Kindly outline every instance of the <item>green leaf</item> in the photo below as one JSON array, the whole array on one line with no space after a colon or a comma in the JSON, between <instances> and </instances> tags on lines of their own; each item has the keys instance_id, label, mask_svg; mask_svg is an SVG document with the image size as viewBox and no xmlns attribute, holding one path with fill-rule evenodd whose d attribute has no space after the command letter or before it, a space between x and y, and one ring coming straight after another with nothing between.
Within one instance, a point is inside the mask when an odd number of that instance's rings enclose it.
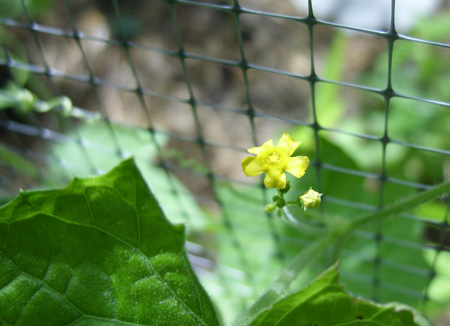
<instances>
[{"instance_id":1,"label":"green leaf","mask_svg":"<svg viewBox=\"0 0 450 326\"><path fill-rule=\"evenodd\" d=\"M61 190L23 192L10 203L0 208L0 320L2 325L194 325L219 325L213 305L192 271L184 249L184 226L174 226L167 221L132 159L128 159L107 174L99 177L73 180L67 187Z\"/></svg>"},{"instance_id":2,"label":"green leaf","mask_svg":"<svg viewBox=\"0 0 450 326\"><path fill-rule=\"evenodd\" d=\"M354 298L348 294L338 282L337 264L327 270L307 287L301 291L284 298L257 316L250 325L253 326L271 326L275 325L280 326L309 326L313 325L328 326L336 325L359 326L390 326L394 325L401 326L408 326L419 325L414 319L415 317L412 310L403 305L395 304L380 305L360 298ZM420 325L426 325L426 321L422 320Z\"/></svg>"}]
</instances>

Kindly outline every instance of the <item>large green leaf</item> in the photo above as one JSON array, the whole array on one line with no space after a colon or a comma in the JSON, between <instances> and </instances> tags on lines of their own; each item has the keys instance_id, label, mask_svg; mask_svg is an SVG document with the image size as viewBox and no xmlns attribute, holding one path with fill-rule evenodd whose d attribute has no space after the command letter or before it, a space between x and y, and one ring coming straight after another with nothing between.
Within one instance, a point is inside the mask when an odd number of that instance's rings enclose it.
<instances>
[{"instance_id":1,"label":"large green leaf","mask_svg":"<svg viewBox=\"0 0 450 326\"><path fill-rule=\"evenodd\" d=\"M338 282L337 264L330 268L303 290L281 300L268 309L259 314L250 325L255 326L293 326L309 326L313 325L328 326L338 325L357 326L402 326L429 325L420 315L415 318L413 311L403 305L397 304L380 305L360 298L352 298Z\"/></svg>"},{"instance_id":2,"label":"large green leaf","mask_svg":"<svg viewBox=\"0 0 450 326\"><path fill-rule=\"evenodd\" d=\"M167 325L219 325L215 311L207 295L199 283L191 268L184 249L184 226L174 226L167 221L132 160L128 159L104 176L73 180L66 188L59 190L23 192L10 203L0 208L0 325Z\"/></svg>"}]
</instances>

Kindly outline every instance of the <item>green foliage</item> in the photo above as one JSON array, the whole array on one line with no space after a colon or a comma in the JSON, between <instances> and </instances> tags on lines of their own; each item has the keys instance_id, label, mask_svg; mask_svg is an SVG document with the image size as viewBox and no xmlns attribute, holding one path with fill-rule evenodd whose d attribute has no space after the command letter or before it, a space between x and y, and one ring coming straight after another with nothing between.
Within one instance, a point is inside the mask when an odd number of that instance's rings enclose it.
<instances>
[{"instance_id":1,"label":"green foliage","mask_svg":"<svg viewBox=\"0 0 450 326\"><path fill-rule=\"evenodd\" d=\"M433 298L437 302L450 302L450 281L449 283L450 275L450 252L444 251L437 252L432 249L428 249L425 254L425 258L429 263L434 265L435 273L438 275L431 282L428 291L428 296ZM435 303L431 303L429 304L436 305Z\"/></svg>"},{"instance_id":2,"label":"green foliage","mask_svg":"<svg viewBox=\"0 0 450 326\"><path fill-rule=\"evenodd\" d=\"M422 221L405 218L397 210L390 219L385 219L381 222L363 225L337 249L344 253L340 256L342 271L342 278L351 292L368 297L376 296L383 301L395 300L415 306L421 302L428 280L423 273L431 269L434 263L426 257L427 247L408 246L408 244L422 243L426 225ZM219 261L241 270L264 270L261 276L252 276L252 285L258 292L267 287L271 280L266 274L278 275L283 262L292 262L298 253L305 251L309 244L316 236L305 228L299 230L275 217L265 215L263 209L265 202L262 190L256 187L243 187L220 185L216 192L223 203L229 220L234 227L233 232L225 229L220 231L221 243ZM360 177L329 170L321 170L321 183L323 192L328 195L350 201L376 206L380 197L379 183ZM355 159L352 154L324 137L320 137L320 147L326 155L322 158L329 164L360 170L362 163ZM341 219L346 222L367 211L326 201L323 205L322 219ZM397 204L414 193L410 187L387 183L384 186L384 203L387 208L391 204ZM430 202L423 204L414 201L405 207L402 211L430 214L431 207L435 207L433 214L442 219L445 215L445 205L441 202ZM292 193L297 194L307 190L306 185L314 185L317 179L312 165L300 180L291 177ZM250 295L237 285L233 297L221 296L232 303L225 306L233 313L240 310L238 297L251 301L255 300L254 293ZM446 306L449 301L437 291L438 285L445 281L446 274L436 269L436 275L433 279L433 292L429 293L430 298L439 302L440 307ZM314 161L313 141L308 141L307 135L298 129L302 136L294 136L295 139L306 139L295 155L308 155ZM315 266L308 266L291 288L297 288L316 272ZM289 211L301 221L306 221L312 217L313 212L304 212L298 208L289 207ZM369 281L376 270L379 284L375 289ZM385 237L378 248L375 239L378 229ZM233 235L245 250L232 249ZM315 261L322 262L324 254L316 254ZM241 263L245 259L247 266ZM258 307L264 309L264 303ZM443 263L447 257L442 256ZM278 254L283 253L284 259ZM277 284L271 287L281 286Z\"/></svg>"},{"instance_id":3,"label":"green foliage","mask_svg":"<svg viewBox=\"0 0 450 326\"><path fill-rule=\"evenodd\" d=\"M5 325L122 325L127 322L142 325L215 325L219 324L212 304L192 271L184 249L184 226L172 226L165 218L158 204L132 160L126 160L107 174L99 177L73 180L65 189L57 190L22 192L17 198L0 209L0 318Z\"/></svg>"},{"instance_id":4,"label":"green foliage","mask_svg":"<svg viewBox=\"0 0 450 326\"><path fill-rule=\"evenodd\" d=\"M286 263L296 254L304 249L305 241L296 242L301 236L297 230L292 230L293 237L286 237L281 231L286 224L274 215L264 214L264 195L262 189L253 187L224 184L217 184L216 193L223 204L226 222L217 227L218 247L217 264L225 267L218 270L219 275L209 275L206 281L213 284L222 284L224 279L229 281L224 285L227 291L215 290L219 287L211 287L210 294L221 308L225 322L230 323L243 314L249 303L257 300L259 295L267 289L281 271ZM303 284L313 277L311 270L307 270L302 274L297 276L297 283ZM251 274L247 271L256 271Z\"/></svg>"},{"instance_id":5,"label":"green foliage","mask_svg":"<svg viewBox=\"0 0 450 326\"><path fill-rule=\"evenodd\" d=\"M309 263L316 259L329 246L335 241L334 236L327 235L322 238L313 242L302 250L299 254L292 259L281 273L279 273L276 279L264 293L251 307L244 316L239 319L237 326L242 326L250 324L257 316L265 311L270 310L289 288L297 276L307 267Z\"/></svg>"},{"instance_id":6,"label":"green foliage","mask_svg":"<svg viewBox=\"0 0 450 326\"><path fill-rule=\"evenodd\" d=\"M281 300L268 309L259 314L249 325L252 326L271 326L275 325L284 326L289 326L294 325L303 326L318 325L323 326L342 325L367 326L371 325L382 326L402 325L407 326L419 325L414 319L413 311L398 304L379 305L369 301L359 298L355 298L348 294L338 282L337 264L326 271L304 289L296 293L292 294ZM423 318L420 325L430 325Z\"/></svg>"},{"instance_id":7,"label":"green foliage","mask_svg":"<svg viewBox=\"0 0 450 326\"><path fill-rule=\"evenodd\" d=\"M22 16L24 12L24 7L23 9L22 1L10 0L0 0L0 17L16 18ZM31 17L36 18L45 14L49 10L53 7L54 0L30 0L24 1L27 10Z\"/></svg>"},{"instance_id":8,"label":"green foliage","mask_svg":"<svg viewBox=\"0 0 450 326\"><path fill-rule=\"evenodd\" d=\"M363 214L349 219L345 217L328 215L319 217L319 220L327 226L316 239L306 246L301 252L291 259L285 268L265 292L252 306L244 317L240 319L237 325L246 325L255 318L256 315L271 308L284 292L288 290L296 276L313 260L317 260L318 256L331 247L335 254L331 255L331 261L335 260L336 253L338 253L343 241L347 238L357 229L369 222L375 222L379 224L389 217L403 212L409 209L443 194L450 191L450 182L444 182L431 189L400 200L398 202L391 204L380 210Z\"/></svg>"},{"instance_id":9,"label":"green foliage","mask_svg":"<svg viewBox=\"0 0 450 326\"><path fill-rule=\"evenodd\" d=\"M426 247L407 245L423 243L427 225L421 220L395 216L395 218L386 220L379 224L373 223L363 226L361 230L348 239L342 249L346 253L341 256L342 277L350 291L369 297L375 296L382 300L397 300L414 306L420 303L423 298L422 292L429 280L421 274L432 268L432 264L425 259ZM376 207L382 202L384 206L394 203L415 193L412 187L386 182L382 188L378 180L322 168L320 172L320 192L340 200ZM365 140L336 133L324 133L319 133L319 146L322 163L341 168L352 170L379 173L381 158L381 145L376 141ZM405 171L411 172L414 159L425 167L419 174L421 179L432 184L444 179L443 170L445 155L432 156L428 153L393 145L392 151L389 144L386 159L386 172L390 176L399 176ZM444 199L424 203L407 211L425 219L443 222L448 207ZM313 163L316 158L313 137L300 127L288 132L296 139L304 140L301 154L309 156ZM322 205L323 211L350 218L365 212L359 208L338 204L325 200ZM301 180L292 180L293 192L300 193L305 191L305 185L312 185L316 190L316 171L312 166ZM286 226L283 232L291 237L304 239L304 236ZM376 289L366 280L376 276L381 281ZM374 240L378 231L384 236L379 248ZM437 132L429 133L420 132L424 136L437 134L440 142L447 138ZM450 300L438 300L442 308L449 304ZM390 120L388 124L395 123L401 124L401 117L397 116L398 120ZM296 245L291 245L287 251L293 253L296 249ZM439 238L427 240L438 246ZM438 270L434 283L441 278ZM430 300L435 301L434 291L430 295ZM379 267L373 263L379 259ZM417 118L417 122L422 123L423 119ZM435 119L439 121L439 116L435 114ZM302 214L299 210L292 214ZM436 131L445 129L437 127Z\"/></svg>"},{"instance_id":10,"label":"green foliage","mask_svg":"<svg viewBox=\"0 0 450 326\"><path fill-rule=\"evenodd\" d=\"M178 294L199 313L202 300L206 302L207 317L216 322L213 310L188 265L182 246L181 228L155 223L159 228L146 230L168 253L141 249L142 228L133 233L133 221L121 217L136 216L129 196L139 197L128 185L129 178L118 178L119 182L106 181L106 186L92 179L76 180L67 188L61 191L23 193L12 203L0 209L0 324L29 324L32 316L41 317L45 324L74 324L116 325L121 317L128 322L149 322L147 303L166 302L156 313L163 324L190 325L184 318L185 312L173 299ZM235 189L219 185L217 192L224 207L227 220L219 229L219 264L236 268L222 268L225 279L234 278L227 290L216 297L221 306L226 301L225 319L229 320L272 281L286 262L314 238L263 214L264 196L260 189ZM183 185L152 163L158 155L176 159L181 166L202 173L208 172L203 167L175 152L158 153L154 142L165 142L150 136L150 132L109 124L81 125L76 134L68 135L81 142L53 144L51 150L58 160L47 169L56 177L98 173L85 168L89 157L93 167L101 171L109 170L122 158L137 152L135 161L171 221L191 223L194 228L205 225L202 214ZM352 274L343 277L352 291L369 296L373 287L353 279L353 275L371 276L374 271L374 261L381 257L377 272L380 280L377 296L384 299L392 297L414 305L422 298L396 292L388 284L394 284L420 294L428 281L420 272L435 269L427 295L433 300L438 299L445 304L450 302L448 287L449 256L445 252L383 243L378 248L371 237L380 231L384 237L415 244L422 242L426 225L419 221L397 217L382 223L364 226L364 237L356 235L346 242L341 266ZM338 322L354 325L389 325L412 320L413 314L399 306L381 306L359 299L353 299L337 284L337 273L334 267L303 290L275 303L282 291L268 291L267 310L255 310L253 325L316 325L333 325ZM404 94L449 102L446 84L450 66L445 63L447 49L433 50L432 46L396 40L393 67L394 90ZM395 140L449 151L447 132L450 115L447 107L400 98L392 98L388 115L388 136ZM315 96L318 122L322 125L378 136L384 127L385 104L380 96L377 100L369 96L361 101L361 110L348 116L341 101L339 87L326 83L317 83ZM327 196L376 207L381 203L386 205L412 193L412 188L386 182L381 191L379 181L322 168L320 184ZM346 169L379 173L381 168L381 145L377 140L369 141L336 133L321 131L319 137L322 163ZM442 154L437 156L389 143L384 167L390 177L431 184L443 178L443 166L449 162ZM26 86L0 92L0 109L13 107L18 112L46 112L63 103L40 101ZM334 40L323 78L341 81L347 38L340 33ZM444 16L439 19L421 22L418 28L423 39L441 39L448 36L449 18ZM38 173L31 163L0 146L0 161L34 177ZM444 219L447 206L437 201L422 205L415 213L440 222ZM139 34L139 24L126 15L122 21L110 21L114 33L120 36L122 27L128 36ZM373 85L386 80L386 51L373 70L362 78L372 79L366 84ZM20 1L0 1L0 15L18 17L24 12ZM31 16L43 15L53 0L26 0ZM313 165L309 173L299 182L294 181L294 191L302 192L317 181ZM360 210L325 202L324 209L343 216L353 216ZM314 138L298 136L314 161ZM15 71L16 79L22 86L31 78L26 71ZM286 286L299 271L291 269L287 280L283 271L278 278ZM243 282L242 270L264 271ZM159 222L162 214L152 196L151 209ZM4 41L18 53L13 44L21 44L16 39ZM423 132L423 125L433 126L435 132ZM158 276L172 291L159 287ZM302 280L308 279L314 269L308 269ZM108 199L109 205L100 205L100 197ZM13 221L2 221L5 211ZM91 211L98 213L98 217L88 220ZM397 268L418 273L399 273ZM149 263L157 267L152 271L147 269ZM109 216L108 210L116 211L114 216ZM329 314L340 310L347 313ZM194 287L196 295L189 294ZM86 207L87 200L94 204ZM38 309L41 303L46 309Z\"/></svg>"},{"instance_id":11,"label":"green foliage","mask_svg":"<svg viewBox=\"0 0 450 326\"><path fill-rule=\"evenodd\" d=\"M3 325L121 325L125 324L144 325L219 325L220 321L208 296L193 272L184 249L184 226L169 223L132 159L127 159L103 176L83 179L76 178L62 190L21 192L17 198L0 208L0 316ZM430 325L407 306L395 304L383 306L349 296L337 282L337 266L333 267L302 291L283 297L299 273L328 247L367 221L382 219L437 196L450 189L450 183L444 183L432 189L389 206L383 210L363 215L349 223L342 220L329 222L329 231L308 245L294 257L255 303L238 321L236 325L334 325Z\"/></svg>"},{"instance_id":12,"label":"green foliage","mask_svg":"<svg viewBox=\"0 0 450 326\"><path fill-rule=\"evenodd\" d=\"M388 112L384 111L385 104L380 96L378 101L366 97L361 99L360 107L364 109L365 114L358 118L359 122L365 125L365 130L384 121L386 113L388 114L387 135L393 140L440 150L449 151L450 147L448 140L448 126L450 122L450 111L445 104L450 102L450 98L447 85L450 72L450 65L447 59L449 54L448 48L406 40L399 40L394 43L392 62L392 86L394 91L404 95L413 97L414 99L395 97L391 99ZM443 167L449 163L448 155L431 153L390 143L387 147L386 160L386 169L390 176L409 181L430 184L444 179ZM426 40L448 43L448 30L450 23L450 15L447 10L440 13L417 21L417 26L410 32L417 37ZM386 50L375 59L373 68L361 77L361 83L371 83L375 80L386 79ZM415 100L415 98L424 98L432 102ZM432 130L424 128L424 126L432 126Z\"/></svg>"},{"instance_id":13,"label":"green foliage","mask_svg":"<svg viewBox=\"0 0 450 326\"><path fill-rule=\"evenodd\" d=\"M322 126L382 137L386 126L387 135L391 140L447 151L442 153L434 153L391 143L387 145L384 158L382 152L382 144L377 140L366 140L336 132L320 131L319 137L320 162L340 168L379 174L383 170L388 177L417 183L434 184L446 179L444 172L449 160L447 153L450 149L448 139L448 126L450 122L450 110L444 105L439 105L439 101L449 102L448 92L445 86L450 70L447 59L448 48L402 40L394 43L392 70L392 80L394 91L410 96L437 101L433 103L398 97L391 98L387 112L384 99L369 92L355 91L357 110L348 114L343 114L341 106L346 97L337 92L339 87L345 92L346 87L318 83L316 89L316 107L319 122ZM411 212L422 220L399 217L376 224L366 225L346 242L343 249L346 253L341 260L342 276L350 290L369 297L374 296L382 300L395 299L416 306L423 298L423 289L427 287L428 279L422 275L433 268L433 260L429 259L427 248L407 245L427 242L433 245L439 245L439 237L427 237L428 225L421 220L444 222L448 207L444 199L422 204ZM386 205L413 194L413 188L389 182L382 184L377 180L326 169L321 169L320 174L320 191L339 200L371 206ZM449 13L443 11L440 15L419 20L413 34L422 39L448 43ZM387 82L387 48L375 58L374 66L363 73L356 84L385 86ZM446 307L449 303L448 296L442 295L446 278L441 269L436 270L431 282L432 289L427 294L432 302L439 302L436 306ZM307 146L315 142L312 135L307 134L304 128L300 127L289 133L296 139L301 139L305 145L302 149L311 151L307 155L314 161L315 149ZM338 205L325 201L322 209L346 216L353 216L361 211L357 208ZM315 170L310 169L302 180L293 182L293 187L298 192L303 192L305 184L316 186ZM341 56L346 47L337 47L339 36L334 42L329 54L337 57ZM326 78L343 81L343 72L335 69L335 73ZM375 239L377 231L384 235L380 246L367 239ZM379 277L379 284L375 290L366 280ZM327 72L333 65L333 56L327 59ZM448 257L441 255L441 261L449 263ZM424 126L433 126L432 131L424 130ZM291 236L296 236L294 231L286 230ZM379 265L375 266L374 262L379 260Z\"/></svg>"}]
</instances>

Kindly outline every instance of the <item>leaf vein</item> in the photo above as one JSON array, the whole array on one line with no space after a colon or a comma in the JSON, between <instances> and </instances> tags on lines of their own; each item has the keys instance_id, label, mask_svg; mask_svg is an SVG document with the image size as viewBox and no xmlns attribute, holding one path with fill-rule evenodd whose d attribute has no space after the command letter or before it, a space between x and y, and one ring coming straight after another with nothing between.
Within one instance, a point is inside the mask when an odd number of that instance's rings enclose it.
<instances>
[{"instance_id":1,"label":"leaf vein","mask_svg":"<svg viewBox=\"0 0 450 326\"><path fill-rule=\"evenodd\" d=\"M25 271L19 266L9 257L3 252L2 252L5 258L6 257L13 266L23 274L37 281L41 286L40 289L43 285L44 286L50 291L54 293L58 296L62 298L65 302L75 309L78 312L83 315L85 315L84 313L71 302L69 301L65 295L59 292L46 283L45 281L38 278L32 275Z\"/></svg>"},{"instance_id":2,"label":"leaf vein","mask_svg":"<svg viewBox=\"0 0 450 326\"><path fill-rule=\"evenodd\" d=\"M16 320L16 322L18 322L22 316L24 311L29 304L32 299L39 291L42 287L42 285L40 285L36 290L29 298L24 306L21 307L19 316L18 317Z\"/></svg>"},{"instance_id":3,"label":"leaf vein","mask_svg":"<svg viewBox=\"0 0 450 326\"><path fill-rule=\"evenodd\" d=\"M145 257L145 261L148 262L149 266L154 273L160 280L165 287L171 292L175 299L177 299L181 305L187 312L193 316L203 325L207 326L201 318L179 297L176 293L164 280L162 276L156 270L151 262L147 257L146 255L142 253L140 249L137 251ZM187 258L183 257L185 261L185 259Z\"/></svg>"}]
</instances>

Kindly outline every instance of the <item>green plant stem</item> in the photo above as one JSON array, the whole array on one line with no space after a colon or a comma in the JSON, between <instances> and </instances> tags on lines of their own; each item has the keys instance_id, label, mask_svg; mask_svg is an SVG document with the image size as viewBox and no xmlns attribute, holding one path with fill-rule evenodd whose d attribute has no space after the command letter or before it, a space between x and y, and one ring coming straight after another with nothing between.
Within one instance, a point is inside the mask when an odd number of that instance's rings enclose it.
<instances>
[{"instance_id":1,"label":"green plant stem","mask_svg":"<svg viewBox=\"0 0 450 326\"><path fill-rule=\"evenodd\" d=\"M370 222L377 221L387 218L395 214L399 214L446 193L450 191L450 181L446 181L433 187L433 188L411 196L389 205L380 210L360 215L354 221L342 221L341 225L337 225L332 232L338 235L337 243L335 248L333 251L333 256L337 258L339 254L340 249L346 238L350 236L353 231L365 224Z\"/></svg>"},{"instance_id":2,"label":"green plant stem","mask_svg":"<svg viewBox=\"0 0 450 326\"><path fill-rule=\"evenodd\" d=\"M437 185L430 189L422 192L401 200L398 202L387 206L381 210L361 215L354 220L353 222L349 223L348 228L345 232L345 234L349 234L362 225L372 221L383 219L393 215L394 214L398 214L413 208L421 204L437 197L445 193L450 191L450 181L446 181Z\"/></svg>"},{"instance_id":3,"label":"green plant stem","mask_svg":"<svg viewBox=\"0 0 450 326\"><path fill-rule=\"evenodd\" d=\"M282 190L278 189L277 188L277 193L280 199L284 199L284 193L280 191Z\"/></svg>"},{"instance_id":4,"label":"green plant stem","mask_svg":"<svg viewBox=\"0 0 450 326\"><path fill-rule=\"evenodd\" d=\"M285 206L282 210L281 208L283 220L290 225L294 226L297 230L298 229L304 233L317 235L321 234L325 234L324 233L325 228L320 227L316 225L312 225L306 222L304 222L300 219L295 219L289 212Z\"/></svg>"}]
</instances>

